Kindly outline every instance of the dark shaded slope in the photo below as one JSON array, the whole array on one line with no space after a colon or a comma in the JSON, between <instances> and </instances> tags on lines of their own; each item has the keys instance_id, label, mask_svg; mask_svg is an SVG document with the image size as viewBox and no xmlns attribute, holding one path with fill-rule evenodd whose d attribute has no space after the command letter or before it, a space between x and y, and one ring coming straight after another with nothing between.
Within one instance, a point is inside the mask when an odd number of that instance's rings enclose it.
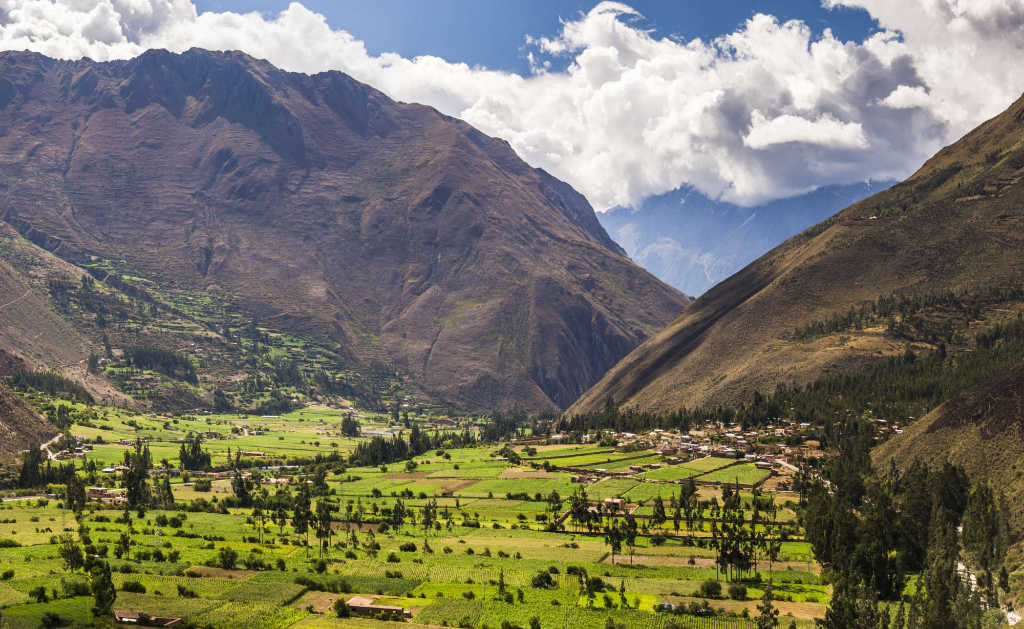
<instances>
[{"instance_id":1,"label":"dark shaded slope","mask_svg":"<svg viewBox=\"0 0 1024 629\"><path fill-rule=\"evenodd\" d=\"M46 442L57 434L56 428L49 424L28 404L4 384L0 383L0 460L11 462L20 451L27 449L33 444Z\"/></svg>"}]
</instances>

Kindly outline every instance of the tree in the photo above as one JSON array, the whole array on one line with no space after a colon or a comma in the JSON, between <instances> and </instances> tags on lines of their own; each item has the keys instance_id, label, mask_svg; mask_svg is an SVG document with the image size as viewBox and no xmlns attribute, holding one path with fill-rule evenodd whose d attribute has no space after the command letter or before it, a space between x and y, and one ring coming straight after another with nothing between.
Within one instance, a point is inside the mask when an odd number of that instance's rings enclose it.
<instances>
[{"instance_id":1,"label":"tree","mask_svg":"<svg viewBox=\"0 0 1024 629\"><path fill-rule=\"evenodd\" d=\"M169 475L164 474L157 488L157 492L155 500L156 504L161 508L166 510L170 510L174 509L175 501L173 491L170 484Z\"/></svg>"},{"instance_id":2,"label":"tree","mask_svg":"<svg viewBox=\"0 0 1024 629\"><path fill-rule=\"evenodd\" d=\"M84 481L74 474L68 480L65 486L65 505L75 513L79 513L84 509L87 498L86 490Z\"/></svg>"},{"instance_id":3,"label":"tree","mask_svg":"<svg viewBox=\"0 0 1024 629\"><path fill-rule=\"evenodd\" d=\"M82 548L75 540L71 534L65 533L59 537L58 551L69 571L74 572L84 567L85 559Z\"/></svg>"},{"instance_id":4,"label":"tree","mask_svg":"<svg viewBox=\"0 0 1024 629\"><path fill-rule=\"evenodd\" d=\"M772 603L772 589L769 585L765 590L760 603L757 607L758 615L756 618L756 627L759 629L772 629L778 626L779 622L778 620L779 612Z\"/></svg>"},{"instance_id":5,"label":"tree","mask_svg":"<svg viewBox=\"0 0 1024 629\"><path fill-rule=\"evenodd\" d=\"M241 507L251 507L253 503L253 499L251 494L253 487L252 480L243 478L240 470L236 466L232 482L232 486L233 492Z\"/></svg>"},{"instance_id":6,"label":"tree","mask_svg":"<svg viewBox=\"0 0 1024 629\"><path fill-rule=\"evenodd\" d=\"M303 535L305 540L305 547L308 556L308 531L313 515L311 508L311 496L309 486L305 481L301 486L295 500L293 508L292 525L296 532Z\"/></svg>"},{"instance_id":7,"label":"tree","mask_svg":"<svg viewBox=\"0 0 1024 629\"><path fill-rule=\"evenodd\" d=\"M43 483L42 468L45 457L39 443L33 443L23 457L22 467L19 476L19 486L23 488L27 488L39 486Z\"/></svg>"},{"instance_id":8,"label":"tree","mask_svg":"<svg viewBox=\"0 0 1024 629\"><path fill-rule=\"evenodd\" d=\"M342 434L349 437L358 437L360 433L360 425L351 412L342 419L341 430Z\"/></svg>"},{"instance_id":9,"label":"tree","mask_svg":"<svg viewBox=\"0 0 1024 629\"><path fill-rule=\"evenodd\" d=\"M667 520L664 504L660 494L659 494L655 500L651 522L656 526L660 525Z\"/></svg>"},{"instance_id":10,"label":"tree","mask_svg":"<svg viewBox=\"0 0 1024 629\"><path fill-rule=\"evenodd\" d=\"M351 613L350 609L347 604L343 597L339 597L333 604L333 609L335 613L338 618L346 618L350 617Z\"/></svg>"},{"instance_id":11,"label":"tree","mask_svg":"<svg viewBox=\"0 0 1024 629\"><path fill-rule=\"evenodd\" d=\"M194 436L181 445L179 449L179 459L182 470L206 470L210 468L211 464L211 456L208 451L203 450L201 446L202 441L198 436Z\"/></svg>"},{"instance_id":12,"label":"tree","mask_svg":"<svg viewBox=\"0 0 1024 629\"><path fill-rule=\"evenodd\" d=\"M124 450L124 463L126 468L122 473L122 481L126 489L126 498L129 508L143 510L150 500L150 491L148 481L148 473L152 466L152 461L148 447L141 439L137 439L133 450Z\"/></svg>"},{"instance_id":13,"label":"tree","mask_svg":"<svg viewBox=\"0 0 1024 629\"><path fill-rule=\"evenodd\" d=\"M233 548L226 546L219 548L218 557L220 567L227 570L231 570L235 568L239 554Z\"/></svg>"},{"instance_id":14,"label":"tree","mask_svg":"<svg viewBox=\"0 0 1024 629\"><path fill-rule=\"evenodd\" d=\"M320 542L320 552L322 558L329 551L330 540L333 532L332 525L332 506L327 500L321 499L317 501L315 522L316 526L316 535Z\"/></svg>"},{"instance_id":15,"label":"tree","mask_svg":"<svg viewBox=\"0 0 1024 629\"><path fill-rule=\"evenodd\" d=\"M100 561L95 563L92 569L90 587L94 600L92 611L95 616L103 616L111 614L117 594L112 580L110 567L107 562Z\"/></svg>"},{"instance_id":16,"label":"tree","mask_svg":"<svg viewBox=\"0 0 1024 629\"><path fill-rule=\"evenodd\" d=\"M885 613L879 609L877 598L874 592L862 584L853 586L848 579L844 578L834 585L833 595L823 620L817 620L817 625L824 629L886 629L889 625L889 620Z\"/></svg>"},{"instance_id":17,"label":"tree","mask_svg":"<svg viewBox=\"0 0 1024 629\"><path fill-rule=\"evenodd\" d=\"M636 539L638 532L637 523L632 514L627 514L625 524L624 537L627 545L630 551L630 563L632 566L633 560L633 555L636 545Z\"/></svg>"},{"instance_id":18,"label":"tree","mask_svg":"<svg viewBox=\"0 0 1024 629\"><path fill-rule=\"evenodd\" d=\"M624 535L622 531L613 518L610 524L606 527L605 534L605 542L610 546L611 552L611 563L615 564L615 555L621 552L622 543Z\"/></svg>"}]
</instances>

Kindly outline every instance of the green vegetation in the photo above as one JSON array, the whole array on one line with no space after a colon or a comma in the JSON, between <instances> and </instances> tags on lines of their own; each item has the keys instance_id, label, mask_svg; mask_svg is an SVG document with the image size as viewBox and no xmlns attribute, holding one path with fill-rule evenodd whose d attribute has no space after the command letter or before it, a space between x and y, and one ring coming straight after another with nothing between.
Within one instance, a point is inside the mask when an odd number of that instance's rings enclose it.
<instances>
[{"instance_id":1,"label":"green vegetation","mask_svg":"<svg viewBox=\"0 0 1024 629\"><path fill-rule=\"evenodd\" d=\"M624 497L638 511L581 518L581 507L599 505L570 481L571 472L544 471L559 449L545 447L535 456L525 459L518 448L480 442L487 430L464 417L459 431L424 420L390 437L345 435L354 420L361 434L387 429L394 416L310 407L267 419L238 415L162 416L29 396L61 418L71 437L90 447L81 463L51 465L41 453L24 464L26 492L60 488L56 498L0 503L0 569L0 607L13 626L36 626L47 612L79 627L109 619L111 609L135 609L152 616L179 617L199 627L308 627L332 619L378 626L344 603L357 594L411 610L414 623L497 627L506 621L518 625L605 627L609 618L628 627L746 627L769 579L802 628L824 610L830 588L820 583L797 526L770 524L768 493L741 493L724 486L698 498L696 488L612 477L592 485L595 496ZM574 446L562 448L565 458L593 465L612 459L649 460L650 451ZM770 557L757 545L742 567L718 540L747 538L780 539L770 529L788 537ZM119 489L126 503L115 506L84 497L87 486ZM727 573L747 595L709 599L704 582L717 581L728 591ZM695 472L706 474L729 460L695 460ZM732 539L715 522L728 512L733 521Z\"/></svg>"}]
</instances>

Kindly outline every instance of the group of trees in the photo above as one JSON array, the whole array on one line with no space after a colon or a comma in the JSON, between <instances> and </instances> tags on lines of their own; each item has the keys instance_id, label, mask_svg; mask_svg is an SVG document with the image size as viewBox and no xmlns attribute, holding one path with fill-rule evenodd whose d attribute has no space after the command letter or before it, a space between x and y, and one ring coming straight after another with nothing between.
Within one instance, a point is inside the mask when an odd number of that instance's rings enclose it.
<instances>
[{"instance_id":1,"label":"group of trees","mask_svg":"<svg viewBox=\"0 0 1024 629\"><path fill-rule=\"evenodd\" d=\"M187 357L172 351L148 346L134 346L126 349L125 354L129 366L144 370L152 370L193 385L198 385L198 377L193 364Z\"/></svg>"},{"instance_id":2,"label":"group of trees","mask_svg":"<svg viewBox=\"0 0 1024 629\"><path fill-rule=\"evenodd\" d=\"M869 454L874 429L866 422L851 419L841 426L839 442L840 456L831 461L808 491L803 520L807 538L835 589L824 623L825 628L878 627L946 629L979 627L985 603L995 605L998 597L992 576L1002 565L1008 545L1008 515L989 489L977 486L973 491L963 469L946 464L933 470L917 462L901 473L894 468L881 477L873 471ZM957 567L963 551L974 568L982 570L977 589ZM902 595L911 575L920 575L908 605ZM898 602L885 607L878 606L878 599Z\"/></svg>"},{"instance_id":3,"label":"group of trees","mask_svg":"<svg viewBox=\"0 0 1024 629\"><path fill-rule=\"evenodd\" d=\"M15 371L8 376L6 380L9 385L16 390L23 391L35 390L55 398L61 398L80 403L91 404L95 402L93 396L79 383L52 371L34 371L22 369Z\"/></svg>"},{"instance_id":4,"label":"group of trees","mask_svg":"<svg viewBox=\"0 0 1024 629\"><path fill-rule=\"evenodd\" d=\"M182 470L208 470L211 466L211 456L209 452L201 448L202 440L197 436L193 436L180 446L179 451L179 459Z\"/></svg>"},{"instance_id":5,"label":"group of trees","mask_svg":"<svg viewBox=\"0 0 1024 629\"><path fill-rule=\"evenodd\" d=\"M53 464L37 442L31 446L23 455L22 463L18 477L18 486L22 488L31 488L42 487L49 483L65 483L75 475L75 467L73 462Z\"/></svg>"},{"instance_id":6,"label":"group of trees","mask_svg":"<svg viewBox=\"0 0 1024 629\"><path fill-rule=\"evenodd\" d=\"M376 436L371 439L359 442L350 457L350 464L358 466L375 466L405 460L422 454L430 450L446 447L459 448L477 443L476 435L468 431L461 432L429 433L414 425L407 440L401 435L395 435L390 438Z\"/></svg>"},{"instance_id":7,"label":"group of trees","mask_svg":"<svg viewBox=\"0 0 1024 629\"><path fill-rule=\"evenodd\" d=\"M1016 286L1001 284L988 287L981 290L956 292L948 290L913 295L894 293L831 316L796 328L793 335L798 341L850 330L859 330L871 325L886 324L888 333L897 337L937 344L957 341L970 322L978 320L985 308L1024 299L1024 284Z\"/></svg>"}]
</instances>

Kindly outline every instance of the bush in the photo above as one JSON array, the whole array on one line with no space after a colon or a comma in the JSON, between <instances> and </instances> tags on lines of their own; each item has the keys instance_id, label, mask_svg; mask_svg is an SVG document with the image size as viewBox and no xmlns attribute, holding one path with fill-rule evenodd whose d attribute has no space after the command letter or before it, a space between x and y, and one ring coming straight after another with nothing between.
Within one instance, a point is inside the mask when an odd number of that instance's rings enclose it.
<instances>
[{"instance_id":1,"label":"bush","mask_svg":"<svg viewBox=\"0 0 1024 629\"><path fill-rule=\"evenodd\" d=\"M147 590L145 586L140 582L136 581L125 581L121 587L122 591L128 592L135 593L145 594Z\"/></svg>"},{"instance_id":2,"label":"bush","mask_svg":"<svg viewBox=\"0 0 1024 629\"><path fill-rule=\"evenodd\" d=\"M342 596L335 601L333 605L333 609L337 617L342 618L346 618L350 617L351 613L349 607Z\"/></svg>"},{"instance_id":3,"label":"bush","mask_svg":"<svg viewBox=\"0 0 1024 629\"><path fill-rule=\"evenodd\" d=\"M218 559L220 567L224 569L234 569L238 558L238 552L229 547L222 547L219 551Z\"/></svg>"},{"instance_id":4,"label":"bush","mask_svg":"<svg viewBox=\"0 0 1024 629\"><path fill-rule=\"evenodd\" d=\"M699 590L699 596L716 599L721 598L722 590L721 582L709 580L702 583Z\"/></svg>"},{"instance_id":5,"label":"bush","mask_svg":"<svg viewBox=\"0 0 1024 629\"><path fill-rule=\"evenodd\" d=\"M747 589L745 585L739 584L731 584L728 588L728 594L731 599L740 601L747 600Z\"/></svg>"},{"instance_id":6,"label":"bush","mask_svg":"<svg viewBox=\"0 0 1024 629\"><path fill-rule=\"evenodd\" d=\"M212 487L212 483L210 479L203 478L195 480L193 487L195 491L200 492L210 492Z\"/></svg>"},{"instance_id":7,"label":"bush","mask_svg":"<svg viewBox=\"0 0 1024 629\"><path fill-rule=\"evenodd\" d=\"M411 542L407 542L400 545L399 550L405 552L416 552L417 548L416 544Z\"/></svg>"},{"instance_id":8,"label":"bush","mask_svg":"<svg viewBox=\"0 0 1024 629\"><path fill-rule=\"evenodd\" d=\"M40 626L47 629L65 626L67 623L61 616L53 612L45 612L40 621Z\"/></svg>"},{"instance_id":9,"label":"bush","mask_svg":"<svg viewBox=\"0 0 1024 629\"><path fill-rule=\"evenodd\" d=\"M557 585L550 572L541 569L531 580L531 586L538 589L555 589Z\"/></svg>"},{"instance_id":10,"label":"bush","mask_svg":"<svg viewBox=\"0 0 1024 629\"><path fill-rule=\"evenodd\" d=\"M197 598L198 596L196 592L178 583L177 590L180 597L187 598Z\"/></svg>"},{"instance_id":11,"label":"bush","mask_svg":"<svg viewBox=\"0 0 1024 629\"><path fill-rule=\"evenodd\" d=\"M0 579L5 580L10 580L14 577L15 573L13 569L7 569L0 575Z\"/></svg>"}]
</instances>

